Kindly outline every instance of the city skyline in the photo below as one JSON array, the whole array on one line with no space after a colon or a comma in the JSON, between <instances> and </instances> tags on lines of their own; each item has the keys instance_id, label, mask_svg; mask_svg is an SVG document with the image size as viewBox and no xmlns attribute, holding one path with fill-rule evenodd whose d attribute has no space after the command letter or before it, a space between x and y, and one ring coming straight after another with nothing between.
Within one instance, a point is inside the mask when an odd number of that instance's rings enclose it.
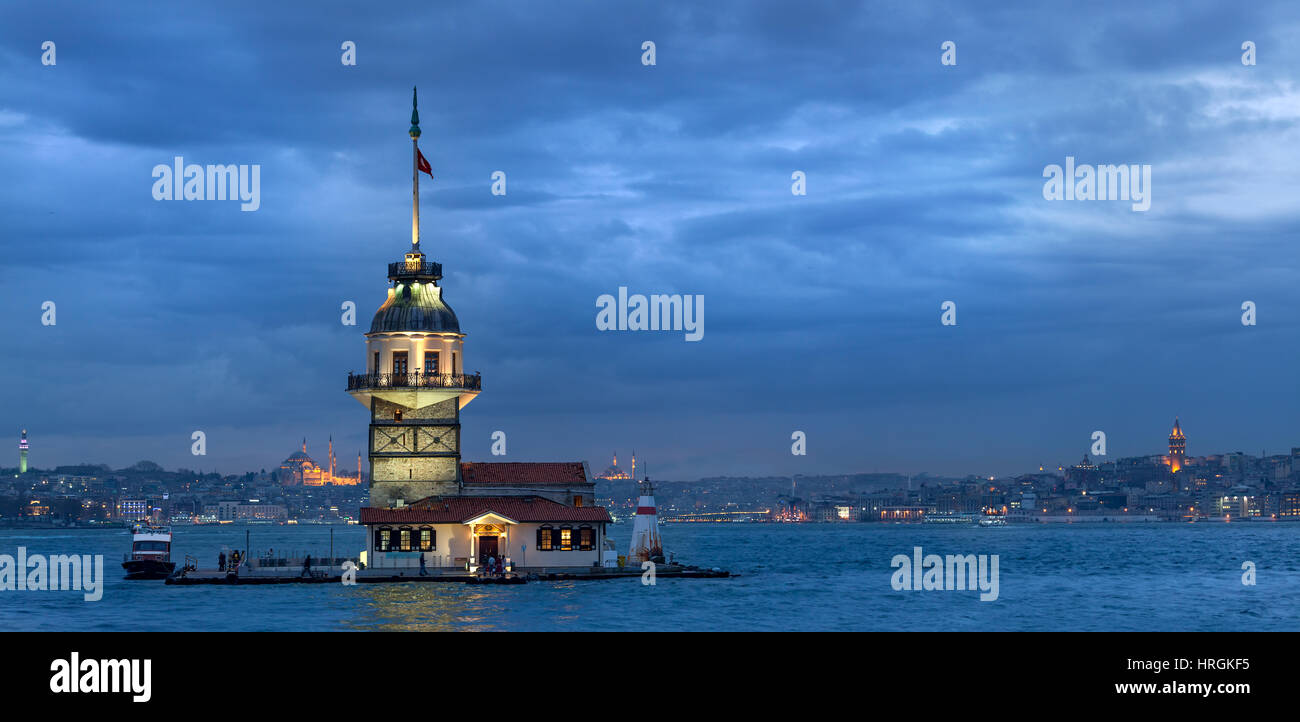
<instances>
[{"instance_id":1,"label":"city skyline","mask_svg":"<svg viewBox=\"0 0 1300 722\"><path fill-rule=\"evenodd\" d=\"M1174 473L1186 467L1186 459L1203 459L1238 454L1261 459L1277 456L1294 456L1300 444L1271 452L1262 448L1258 455L1248 449L1218 449L1186 455L1186 438L1182 430L1180 418L1175 417L1171 434L1167 438L1168 446L1162 451L1154 453L1114 454L1095 454L1085 449L1084 458L1094 463L1104 463L1122 460L1160 457L1163 464ZM322 466L308 453L306 436L302 440L302 446L279 463L234 470L205 469L201 467L177 466L175 470L188 469L202 474L214 473L224 476L236 476L261 471L266 473L283 472L292 461L309 461L308 469L324 478L337 475L344 479L342 485L354 486L361 481L345 473L347 469L335 472L333 437L330 433L326 465ZM842 469L810 474L720 474L689 478L669 478L665 480L687 482L713 477L824 476L868 474L922 475L940 478L983 477L983 473L975 471L953 474L935 472L931 470ZM592 479L609 481L641 479L646 477L644 465L641 472L636 472L636 453L631 454L631 472L619 465L617 451L613 451L610 466L599 472L600 461L585 460ZM33 467L33 471L51 472L59 468L77 466L106 466L114 470L127 469L139 463L157 463L152 459L139 459L131 464L118 465L89 460L72 463L59 463L44 467ZM1070 460L1058 460L1053 463L1038 463L1038 471L1064 471L1074 466ZM25 429L19 443L20 466L0 468L20 468L27 460L29 442ZM1017 476L1035 472L1032 465L994 476L1000 477ZM320 480L307 485L321 485ZM302 476L302 469L295 473Z\"/></svg>"},{"instance_id":2,"label":"city skyline","mask_svg":"<svg viewBox=\"0 0 1300 722\"><path fill-rule=\"evenodd\" d=\"M462 419L466 460L583 459L600 469L611 448L634 446L657 477L872 472L1002 475L1077 458L1102 429L1112 458L1160 450L1154 431L1179 415L1204 450L1289 449L1299 394L1289 362L1300 349L1294 289L1297 167L1278 152L1300 136L1291 69L1300 63L1277 3L1252 6L1230 15L1167 4L1141 12L1170 20L1135 35L1124 3L1081 32L1040 8L977 12L927 4L884 28L865 10L744 5L722 19L659 8L598 8L572 15L515 7L490 29L470 21L482 8L376 8L384 39L353 35L344 10L267 8L259 18L201 9L184 22L125 7L126 31L107 32L102 9L75 7L81 25L60 31L57 65L39 63L49 15L72 5L17 8L0 36L8 93L0 112L0 169L24 182L0 197L8 228L0 332L9 342L0 427L32 431L34 466L46 460L231 470L265 467L303 433L350 450L367 448L355 403L341 395L346 373L364 365L357 343L382 298L373 281L407 236L409 151L396 143L412 84L422 87L423 151L434 171L422 197L427 253L448 268L442 285L471 339L464 369L483 372L488 388ZM620 290L707 296L707 333L695 343L673 334L600 332L597 299ZM1054 203L1044 199L1044 168L1077 158L1081 164L1130 163L1153 166L1149 211L1108 203ZM173 162L259 165L263 195L254 213L231 203L156 202L150 169ZM952 36L961 47L957 66L940 64L940 44ZM196 39L177 25L197 19L218 32ZM1262 48L1256 67L1239 61L1245 38ZM340 65L340 42L357 42L358 65ZM639 61L648 37L660 43L656 66ZM507 456L490 455L493 432L507 433ZM806 432L807 456L790 454L792 432ZM957 303L957 326L940 324L943 302ZM509 175L507 195L490 194L495 171ZM790 194L794 172L807 174L807 196ZM357 326L340 324L343 303L356 303ZM206 434L206 456L190 454L194 430ZM1258 307L1258 325L1240 323L1245 301ZM57 303L57 325L41 324L45 302ZM281 39L273 30L290 22L300 31Z\"/></svg>"}]
</instances>

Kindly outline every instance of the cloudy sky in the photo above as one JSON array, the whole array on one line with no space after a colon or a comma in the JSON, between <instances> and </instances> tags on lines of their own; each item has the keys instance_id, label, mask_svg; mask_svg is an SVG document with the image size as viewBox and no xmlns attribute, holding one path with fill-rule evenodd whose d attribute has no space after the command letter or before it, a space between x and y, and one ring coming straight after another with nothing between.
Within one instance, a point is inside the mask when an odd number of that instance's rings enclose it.
<instances>
[{"instance_id":1,"label":"cloudy sky","mask_svg":"<svg viewBox=\"0 0 1300 722\"><path fill-rule=\"evenodd\" d=\"M311 4L309 12L266 2L224 2L210 9L50 2L10 7L0 28L0 304L0 439L30 429L34 466L89 462L125 466L141 459L231 473L275 466L306 437L319 457L331 433L348 465L365 443L367 412L344 392L347 371L365 367L363 333L386 292L385 265L407 250L410 224L410 87L420 86L422 145L438 180L421 184L424 247L445 268L444 293L466 331L466 368L483 373L484 393L463 411L465 458L488 459L492 431L507 431L509 460L588 460L595 471L633 448L654 477L878 471L1003 474L1076 461L1103 429L1111 457L1158 453L1176 414L1188 435L1188 453L1281 451L1300 444L1297 409L1300 134L1300 14L1291 3L1089 3L1086 11L1039 3L619 1ZM678 332L598 332L595 299L622 286L641 293L703 294L706 336L691 344ZM261 164L261 209L246 213L233 202L154 201L152 168L177 156L196 164ZM1151 164L1152 206L1143 214L1124 202L1045 201L1042 169L1069 156L1081 164ZM192 431L207 433L207 456L190 455ZM792 431L807 432L807 456L790 454ZM340 305L355 300L360 324L343 326ZM957 303L957 326L940 324L942 302ZM495 170L507 173L507 196L489 193ZM957 65L941 65L941 44L956 42ZM342 65L342 42L356 42L357 65ZM56 302L57 325L41 325L43 302ZM807 174L807 196L791 194L793 172ZM1257 304L1258 325L1241 324L1245 300ZM1244 41L1256 43L1257 66L1242 65ZM56 65L42 65L42 42L55 42ZM641 64L645 40L656 43L656 65Z\"/></svg>"}]
</instances>

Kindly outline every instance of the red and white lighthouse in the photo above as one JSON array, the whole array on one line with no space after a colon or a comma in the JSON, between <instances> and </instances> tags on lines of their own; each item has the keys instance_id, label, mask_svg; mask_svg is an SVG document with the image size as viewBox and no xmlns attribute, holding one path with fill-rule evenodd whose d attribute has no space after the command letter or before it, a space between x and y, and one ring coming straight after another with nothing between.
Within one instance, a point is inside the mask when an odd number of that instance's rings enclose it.
<instances>
[{"instance_id":1,"label":"red and white lighthouse","mask_svg":"<svg viewBox=\"0 0 1300 722\"><path fill-rule=\"evenodd\" d=\"M662 560L663 554L662 542L658 530L657 512L651 483L648 477L639 485L639 497L633 527L628 560L634 563L647 561Z\"/></svg>"}]
</instances>

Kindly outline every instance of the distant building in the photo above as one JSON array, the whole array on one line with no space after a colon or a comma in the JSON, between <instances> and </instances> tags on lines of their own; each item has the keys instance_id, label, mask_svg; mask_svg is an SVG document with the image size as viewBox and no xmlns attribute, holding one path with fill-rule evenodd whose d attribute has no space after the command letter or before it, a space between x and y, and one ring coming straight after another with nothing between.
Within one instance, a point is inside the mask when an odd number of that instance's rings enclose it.
<instances>
[{"instance_id":1,"label":"distant building","mask_svg":"<svg viewBox=\"0 0 1300 722\"><path fill-rule=\"evenodd\" d=\"M880 521L891 522L919 522L923 521L928 508L921 506L888 506L880 509Z\"/></svg>"},{"instance_id":2,"label":"distant building","mask_svg":"<svg viewBox=\"0 0 1300 722\"><path fill-rule=\"evenodd\" d=\"M609 481L634 479L636 463L634 451L632 458L632 470L631 474L622 470L618 464L617 454L615 451L611 465L603 472L595 477L596 479Z\"/></svg>"},{"instance_id":3,"label":"distant building","mask_svg":"<svg viewBox=\"0 0 1300 722\"><path fill-rule=\"evenodd\" d=\"M146 521L150 515L150 505L148 501L143 499L123 499L118 502L117 507L117 518L123 521L130 522Z\"/></svg>"},{"instance_id":4,"label":"distant building","mask_svg":"<svg viewBox=\"0 0 1300 722\"><path fill-rule=\"evenodd\" d=\"M274 504L265 504L254 501L247 502L239 501L221 501L215 504L208 504L203 507L203 514L219 521L229 522L251 520L286 520L288 511L284 505Z\"/></svg>"},{"instance_id":5,"label":"distant building","mask_svg":"<svg viewBox=\"0 0 1300 722\"><path fill-rule=\"evenodd\" d=\"M336 459L331 436L329 443L327 466L323 467L307 454L307 443L304 437L301 450L293 453L280 465L278 480L282 486L323 486L327 484L338 485L357 485L361 483L360 457L358 453L358 465L356 476L342 476L338 472Z\"/></svg>"},{"instance_id":6,"label":"distant building","mask_svg":"<svg viewBox=\"0 0 1300 722\"><path fill-rule=\"evenodd\" d=\"M23 429L21 433L21 437L19 445L20 454L19 473L22 474L27 472L28 466L28 456L29 446L27 436L27 430Z\"/></svg>"},{"instance_id":7,"label":"distant building","mask_svg":"<svg viewBox=\"0 0 1300 722\"><path fill-rule=\"evenodd\" d=\"M1165 458L1165 463L1171 472L1175 473L1186 467L1186 459L1185 455L1186 439L1180 427L1179 420L1176 418L1173 429L1168 439L1169 447L1169 454Z\"/></svg>"},{"instance_id":8,"label":"distant building","mask_svg":"<svg viewBox=\"0 0 1300 722\"><path fill-rule=\"evenodd\" d=\"M1065 470L1065 488L1070 489L1079 488L1086 489L1096 486L1101 478L1098 470L1098 466L1093 463L1086 452L1080 463Z\"/></svg>"},{"instance_id":9,"label":"distant building","mask_svg":"<svg viewBox=\"0 0 1300 722\"><path fill-rule=\"evenodd\" d=\"M1278 519L1295 520L1300 520L1300 492L1284 492L1279 495L1277 515Z\"/></svg>"},{"instance_id":10,"label":"distant building","mask_svg":"<svg viewBox=\"0 0 1300 722\"><path fill-rule=\"evenodd\" d=\"M1216 496L1212 502L1211 509L1214 515L1219 516L1244 517L1261 515L1260 501L1257 496L1244 493L1235 493L1230 495Z\"/></svg>"}]
</instances>

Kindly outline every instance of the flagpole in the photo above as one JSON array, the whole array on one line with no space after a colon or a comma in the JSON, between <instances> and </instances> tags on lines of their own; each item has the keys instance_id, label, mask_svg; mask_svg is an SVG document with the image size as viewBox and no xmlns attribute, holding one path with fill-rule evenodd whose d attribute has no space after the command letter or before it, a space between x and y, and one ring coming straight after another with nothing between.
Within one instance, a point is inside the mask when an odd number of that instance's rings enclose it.
<instances>
[{"instance_id":1,"label":"flagpole","mask_svg":"<svg viewBox=\"0 0 1300 722\"><path fill-rule=\"evenodd\" d=\"M419 231L419 183L418 179L419 163L418 139L421 133L419 125L416 90L413 86L413 110L411 120L410 136L413 143L413 218L412 235L413 253L420 252L419 244L420 240Z\"/></svg>"}]
</instances>

